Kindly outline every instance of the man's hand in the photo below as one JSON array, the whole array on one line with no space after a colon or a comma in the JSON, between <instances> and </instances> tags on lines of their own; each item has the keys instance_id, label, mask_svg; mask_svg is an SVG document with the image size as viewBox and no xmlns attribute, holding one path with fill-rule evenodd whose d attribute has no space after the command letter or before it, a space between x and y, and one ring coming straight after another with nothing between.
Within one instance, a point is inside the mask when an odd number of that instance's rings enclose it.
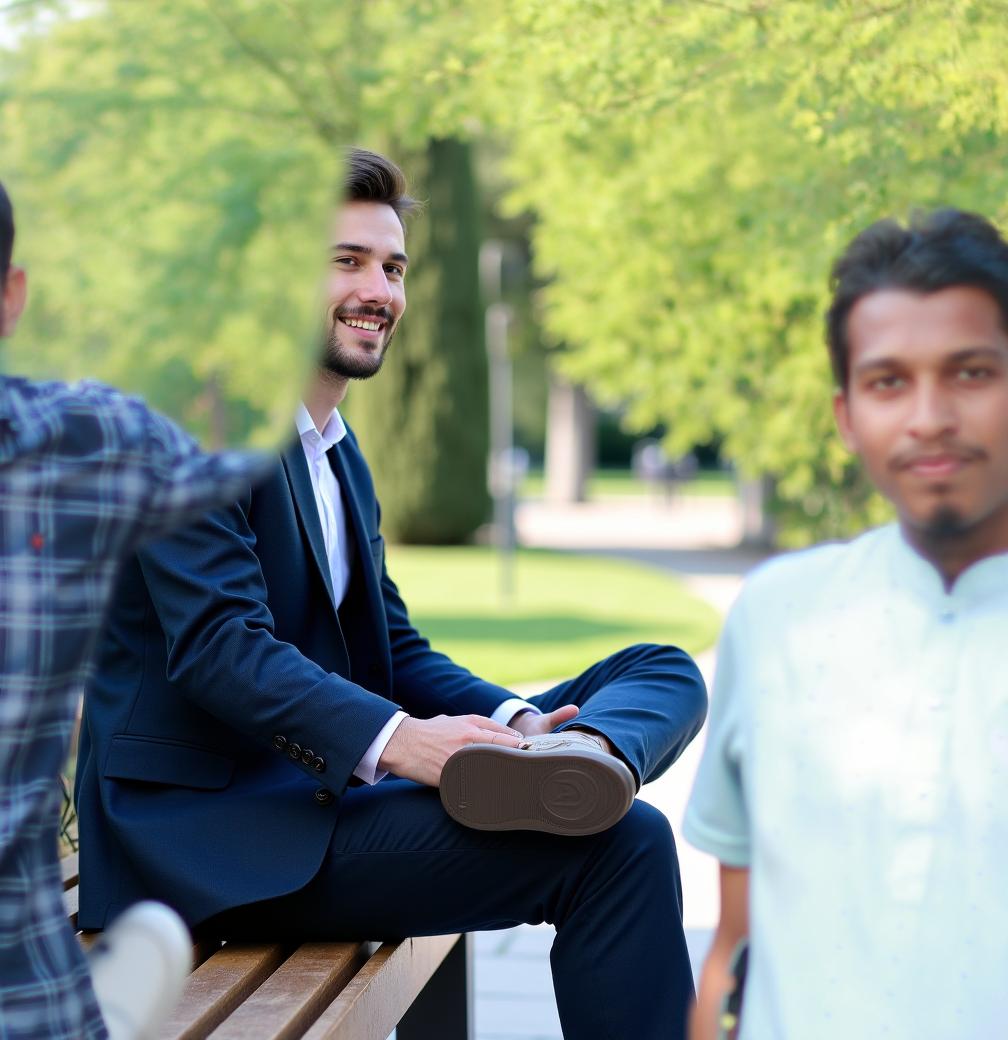
<instances>
[{"instance_id":1,"label":"man's hand","mask_svg":"<svg viewBox=\"0 0 1008 1040\"><path fill-rule=\"evenodd\" d=\"M440 715L430 719L405 718L395 730L378 762L378 769L431 786L438 786L443 767L450 755L460 748L471 744L482 743L508 747L517 747L523 742L523 734L517 730L479 715L451 716Z\"/></svg>"},{"instance_id":2,"label":"man's hand","mask_svg":"<svg viewBox=\"0 0 1008 1040\"><path fill-rule=\"evenodd\" d=\"M529 711L523 711L510 720L512 728L518 730L526 736L540 735L552 732L556 727L573 719L579 713L579 708L575 705L565 705L552 712L540 715Z\"/></svg>"}]
</instances>

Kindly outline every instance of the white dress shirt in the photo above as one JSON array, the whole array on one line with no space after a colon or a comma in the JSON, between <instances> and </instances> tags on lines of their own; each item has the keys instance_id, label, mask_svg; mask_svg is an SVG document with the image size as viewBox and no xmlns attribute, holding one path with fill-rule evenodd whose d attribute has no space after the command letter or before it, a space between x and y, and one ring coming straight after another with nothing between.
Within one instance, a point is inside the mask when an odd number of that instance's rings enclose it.
<instances>
[{"instance_id":1,"label":"white dress shirt","mask_svg":"<svg viewBox=\"0 0 1008 1040\"><path fill-rule=\"evenodd\" d=\"M305 406L300 404L297 412L296 424L307 463L323 535L335 603L341 604L350 582L351 557L347 550L349 543L347 521L339 486L326 453L346 435L346 427L337 409L333 411L320 433ZM379 732L353 772L364 783L373 784L381 780L387 773L378 769L379 760L396 729L408 715L398 710ZM521 698L510 698L498 706L491 716L494 721L507 724L519 713L525 711L541 714L538 708Z\"/></svg>"}]
</instances>

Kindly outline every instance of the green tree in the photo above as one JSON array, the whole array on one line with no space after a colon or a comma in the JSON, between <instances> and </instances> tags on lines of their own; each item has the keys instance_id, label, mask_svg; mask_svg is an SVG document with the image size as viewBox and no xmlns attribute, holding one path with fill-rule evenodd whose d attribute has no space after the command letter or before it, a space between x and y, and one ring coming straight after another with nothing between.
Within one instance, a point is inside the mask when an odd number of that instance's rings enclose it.
<instances>
[{"instance_id":1,"label":"green tree","mask_svg":"<svg viewBox=\"0 0 1008 1040\"><path fill-rule=\"evenodd\" d=\"M285 274L301 264L289 243L290 263L278 271L270 235L323 207L337 144L348 142L422 150L427 140L488 135L503 150L510 215L527 213L541 291L536 309L568 375L587 384L603 403L620 403L637 430L665 426L672 453L717 437L746 474L774 474L791 538L841 532L884 513L833 434L821 323L829 264L845 241L874 218L952 203L1006 219L1008 191L1008 22L1002 0L822 0L509 0L489 6L476 0L227 0L109 0L68 6L59 18L26 37L0 69L0 120L5 168L30 219L45 280L34 314L70 360L104 349L124 365L152 365L160 386L170 361L182 387L219 379L219 392L262 412L269 408L270 378L262 379L262 329L280 336L302 304ZM206 345L196 364L182 350L195 339ZM411 287L410 322L426 307ZM167 214L150 199L171 199ZM41 0L31 10L61 10Z\"/></svg>"},{"instance_id":2,"label":"green tree","mask_svg":"<svg viewBox=\"0 0 1008 1040\"><path fill-rule=\"evenodd\" d=\"M404 10L386 0L320 5L308 0L150 0L141 5L125 0L68 5L41 0L23 8L23 36L0 64L0 131L4 141L3 174L17 200L21 222L20 255L33 269L33 305L6 361L10 368L70 377L94 374L137 390L211 440L272 439L289 429L292 395L282 390L300 386L318 342L316 292L343 147L356 143L380 147L390 139L418 149L430 134L422 95L387 89L383 72L391 62L406 76L433 44L423 27L446 3L426 3ZM410 452L409 444L389 444L384 450ZM291 361L297 346L305 364ZM418 313L426 303L414 293Z\"/></svg>"},{"instance_id":3,"label":"green tree","mask_svg":"<svg viewBox=\"0 0 1008 1040\"><path fill-rule=\"evenodd\" d=\"M487 122L508 143L511 209L535 212L533 237L538 271L545 280L543 315L553 341L567 345L560 364L604 401L629 404L628 420L638 429L664 424L673 454L718 435L743 472L775 474L784 521L793 540L840 532L884 514L833 433L829 404L831 384L821 331L828 265L847 239L878 216L952 203L1005 219L1008 86L1003 60L1008 34L1003 4L987 0L885 4L852 0L816 3L751 0L642 0L631 5L577 0L516 0L495 9L470 42L479 57L455 71L452 57L435 73L445 98L465 86Z\"/></svg>"},{"instance_id":4,"label":"green tree","mask_svg":"<svg viewBox=\"0 0 1008 1040\"><path fill-rule=\"evenodd\" d=\"M376 483L383 510L383 527L390 538L407 543L438 544L463 542L487 515L486 466L488 447L487 412L487 369L478 278L479 206L469 146L455 139L433 139L410 165L416 188L427 201L426 212L411 224L407 251L423 258L407 275L407 311L379 378L351 388L349 412L368 456L382 461L376 468Z\"/></svg>"}]
</instances>

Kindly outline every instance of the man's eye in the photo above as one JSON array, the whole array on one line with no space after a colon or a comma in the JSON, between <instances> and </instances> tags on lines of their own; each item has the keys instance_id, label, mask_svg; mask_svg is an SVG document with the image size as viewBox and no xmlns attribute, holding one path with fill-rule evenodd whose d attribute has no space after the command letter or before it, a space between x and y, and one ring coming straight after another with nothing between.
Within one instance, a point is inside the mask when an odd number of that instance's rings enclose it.
<instances>
[{"instance_id":1,"label":"man's eye","mask_svg":"<svg viewBox=\"0 0 1008 1040\"><path fill-rule=\"evenodd\" d=\"M869 390L884 391L896 389L904 385L904 381L903 377L893 374L874 377L869 381L868 386Z\"/></svg>"},{"instance_id":2,"label":"man's eye","mask_svg":"<svg viewBox=\"0 0 1008 1040\"><path fill-rule=\"evenodd\" d=\"M386 265L385 269L387 273L402 278L405 276L405 269L398 265L392 264Z\"/></svg>"},{"instance_id":3,"label":"man's eye","mask_svg":"<svg viewBox=\"0 0 1008 1040\"><path fill-rule=\"evenodd\" d=\"M332 263L347 266L356 266L357 262L354 257L346 256L338 256L333 258Z\"/></svg>"},{"instance_id":4,"label":"man's eye","mask_svg":"<svg viewBox=\"0 0 1008 1040\"><path fill-rule=\"evenodd\" d=\"M968 382L978 382L985 381L994 377L995 373L991 368L983 366L969 366L957 370L956 377L959 381Z\"/></svg>"}]
</instances>

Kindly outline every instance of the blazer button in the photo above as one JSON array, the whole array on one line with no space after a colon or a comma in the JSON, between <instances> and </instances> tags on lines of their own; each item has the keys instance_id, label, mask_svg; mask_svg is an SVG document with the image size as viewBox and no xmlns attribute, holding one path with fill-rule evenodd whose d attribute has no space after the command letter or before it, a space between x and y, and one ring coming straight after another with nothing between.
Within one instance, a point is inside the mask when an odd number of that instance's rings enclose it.
<instances>
[{"instance_id":1,"label":"blazer button","mask_svg":"<svg viewBox=\"0 0 1008 1040\"><path fill-rule=\"evenodd\" d=\"M314 752L308 748L303 748L301 755L301 762L307 766L311 764L315 756Z\"/></svg>"},{"instance_id":2,"label":"blazer button","mask_svg":"<svg viewBox=\"0 0 1008 1040\"><path fill-rule=\"evenodd\" d=\"M277 734L273 739L273 746L278 750L282 752L286 750L287 744L287 740L284 736Z\"/></svg>"},{"instance_id":3,"label":"blazer button","mask_svg":"<svg viewBox=\"0 0 1008 1040\"><path fill-rule=\"evenodd\" d=\"M313 770L319 773L325 772L325 760L319 756L315 756L310 764Z\"/></svg>"},{"instance_id":4,"label":"blazer button","mask_svg":"<svg viewBox=\"0 0 1008 1040\"><path fill-rule=\"evenodd\" d=\"M317 803L321 805L327 805L333 800L333 796L332 792L325 788L319 788L314 793L314 797Z\"/></svg>"},{"instance_id":5,"label":"blazer button","mask_svg":"<svg viewBox=\"0 0 1008 1040\"><path fill-rule=\"evenodd\" d=\"M289 758L295 761L300 759L302 748L297 742L292 742L288 744L287 751Z\"/></svg>"}]
</instances>

